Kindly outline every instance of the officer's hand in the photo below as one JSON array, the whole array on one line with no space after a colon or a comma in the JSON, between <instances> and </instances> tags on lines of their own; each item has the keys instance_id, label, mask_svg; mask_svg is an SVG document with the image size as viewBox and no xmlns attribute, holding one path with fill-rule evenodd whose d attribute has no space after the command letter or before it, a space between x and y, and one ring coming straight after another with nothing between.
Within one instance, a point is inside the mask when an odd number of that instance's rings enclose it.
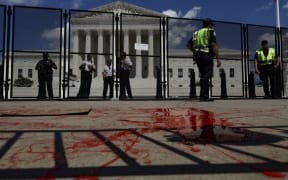
<instances>
[{"instance_id":1,"label":"officer's hand","mask_svg":"<svg viewBox=\"0 0 288 180\"><path fill-rule=\"evenodd\" d=\"M255 73L259 75L260 73L261 72L257 69L256 68Z\"/></svg>"},{"instance_id":2,"label":"officer's hand","mask_svg":"<svg viewBox=\"0 0 288 180\"><path fill-rule=\"evenodd\" d=\"M219 59L217 59L217 67L220 67L221 65L221 60Z\"/></svg>"}]
</instances>

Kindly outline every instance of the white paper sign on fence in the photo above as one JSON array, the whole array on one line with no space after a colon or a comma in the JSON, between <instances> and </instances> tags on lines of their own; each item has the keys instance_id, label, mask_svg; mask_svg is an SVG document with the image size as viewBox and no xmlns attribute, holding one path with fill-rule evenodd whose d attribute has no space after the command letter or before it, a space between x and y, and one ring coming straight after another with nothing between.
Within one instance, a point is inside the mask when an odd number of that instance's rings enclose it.
<instances>
[{"instance_id":1,"label":"white paper sign on fence","mask_svg":"<svg viewBox=\"0 0 288 180\"><path fill-rule=\"evenodd\" d=\"M137 43L136 42L134 46L136 47L134 47L136 51L137 50L144 51L148 51L148 44Z\"/></svg>"}]
</instances>

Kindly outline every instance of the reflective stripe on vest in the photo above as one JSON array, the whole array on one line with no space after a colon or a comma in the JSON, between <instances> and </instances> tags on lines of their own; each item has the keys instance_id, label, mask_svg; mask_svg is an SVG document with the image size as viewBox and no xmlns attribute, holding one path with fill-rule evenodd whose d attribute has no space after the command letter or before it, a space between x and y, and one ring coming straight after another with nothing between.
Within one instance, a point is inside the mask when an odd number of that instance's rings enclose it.
<instances>
[{"instance_id":1,"label":"reflective stripe on vest","mask_svg":"<svg viewBox=\"0 0 288 180\"><path fill-rule=\"evenodd\" d=\"M210 30L214 30L212 29L207 28L203 28L193 33L192 42L193 40L194 50L197 52L201 51L202 52L209 53L209 46L210 34Z\"/></svg>"},{"instance_id":2,"label":"reflective stripe on vest","mask_svg":"<svg viewBox=\"0 0 288 180\"><path fill-rule=\"evenodd\" d=\"M270 65L274 62L272 61L275 61L275 49L273 48L269 48L268 54L267 57L265 55L263 49L260 49L256 51L257 55L258 62L259 66Z\"/></svg>"}]
</instances>

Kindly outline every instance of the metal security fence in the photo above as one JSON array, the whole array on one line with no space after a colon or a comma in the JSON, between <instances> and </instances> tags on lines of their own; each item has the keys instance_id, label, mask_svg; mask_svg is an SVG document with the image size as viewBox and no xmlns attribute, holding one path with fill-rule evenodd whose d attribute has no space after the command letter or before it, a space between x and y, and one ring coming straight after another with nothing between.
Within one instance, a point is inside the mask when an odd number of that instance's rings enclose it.
<instances>
[{"instance_id":1,"label":"metal security fence","mask_svg":"<svg viewBox=\"0 0 288 180\"><path fill-rule=\"evenodd\" d=\"M89 99L102 99L103 93L103 78L102 74L104 66L108 60L112 60L115 78L113 98L119 98L120 83L119 74L121 53L126 52L133 62L133 67L130 74L130 79L133 97L137 99L153 99L158 98L162 99L177 98L198 98L200 90L197 65L193 62L193 54L186 48L186 44L192 36L192 32L202 27L202 19L173 18L163 16L154 12L141 9L141 13L127 10L123 11L112 9L108 6L102 11L98 8L91 10L67 10L50 8L15 6L0 6L0 95L0 99L36 99L38 95L38 73L35 69L35 65L42 57L43 52L49 53L50 57L56 64L58 68L53 75L53 91L55 99L70 99L79 98L78 95L81 83L81 72L79 67L88 54L92 55L96 69L92 76L90 94ZM254 72L254 58L255 52L260 46L261 40L265 39L269 41L270 47L274 47L279 51L281 47L281 67L278 71L277 80L279 94L285 97L288 89L287 81L288 77L287 71L288 65L288 28L283 28L278 31L276 27L227 22L215 21L215 27L222 65L219 69L215 66L210 91L212 97L221 98L252 98L264 96L262 82Z\"/></svg>"},{"instance_id":2,"label":"metal security fence","mask_svg":"<svg viewBox=\"0 0 288 180\"><path fill-rule=\"evenodd\" d=\"M105 12L91 11L69 10L69 36L68 40L69 48L68 63L68 72L64 72L68 75L68 98L76 98L79 92L81 81L81 73L78 67L81 65L81 61L86 60L88 54L92 55L96 70L93 74L91 85L90 98L101 98L103 89L103 78L102 74L104 66L108 60L112 60L114 68L115 70L115 52L114 54L115 46L115 38L114 19L115 21L114 13Z\"/></svg>"},{"instance_id":3,"label":"metal security fence","mask_svg":"<svg viewBox=\"0 0 288 180\"><path fill-rule=\"evenodd\" d=\"M193 30L196 30L202 26L202 21L200 20L185 19L173 18L167 18L167 58L167 75L168 83L167 81L168 91L168 97L172 98L185 97L189 97L190 87L190 77L191 73L195 72L197 77L198 72L197 71L197 65L193 61L193 54L186 48L186 44L192 36ZM198 95L200 90L199 83L200 82L196 82L196 91Z\"/></svg>"},{"instance_id":4,"label":"metal security fence","mask_svg":"<svg viewBox=\"0 0 288 180\"><path fill-rule=\"evenodd\" d=\"M53 88L54 98L60 98L62 71L63 70L62 63L62 42L63 36L62 15L63 13L61 9L25 7L18 6L14 6L12 14L13 23L12 24L12 29L11 70L10 74L11 79L10 86L10 98L36 98L38 95L38 88L39 84L38 77L38 73L35 67L38 61L42 59L42 54L45 52L49 53L49 59L53 60L57 66L57 68L53 74Z\"/></svg>"},{"instance_id":5,"label":"metal security fence","mask_svg":"<svg viewBox=\"0 0 288 180\"><path fill-rule=\"evenodd\" d=\"M130 14L120 14L120 30L119 34L120 40L119 48L117 45L117 52L119 56L122 52L126 52L128 57L132 60L133 66L130 75L130 80L133 97L143 98L147 97L154 98L156 97L157 89L157 72L161 74L163 62L161 56L163 52L161 47L162 41L162 18L155 16L149 16ZM119 68L117 68L118 72L119 74Z\"/></svg>"},{"instance_id":6,"label":"metal security fence","mask_svg":"<svg viewBox=\"0 0 288 180\"><path fill-rule=\"evenodd\" d=\"M265 26L251 25L247 25L247 50L248 54L247 61L247 72L249 77L250 74L250 80L248 77L248 82L249 81L254 81L253 86L255 83L255 96L258 97L263 97L264 95L263 86L261 81L258 75L255 74L253 80L252 74L254 74L255 70L254 63L254 59L255 53L257 49L261 48L261 41L265 39L268 40L270 48L271 47L275 47L276 43L276 29L275 27ZM250 94L250 98L252 96L253 98L254 93ZM249 84L251 87L251 82Z\"/></svg>"},{"instance_id":7,"label":"metal security fence","mask_svg":"<svg viewBox=\"0 0 288 180\"><path fill-rule=\"evenodd\" d=\"M282 28L281 33L281 39L282 57L282 75L283 87L282 85L284 96L287 96L288 90L288 28Z\"/></svg>"}]
</instances>

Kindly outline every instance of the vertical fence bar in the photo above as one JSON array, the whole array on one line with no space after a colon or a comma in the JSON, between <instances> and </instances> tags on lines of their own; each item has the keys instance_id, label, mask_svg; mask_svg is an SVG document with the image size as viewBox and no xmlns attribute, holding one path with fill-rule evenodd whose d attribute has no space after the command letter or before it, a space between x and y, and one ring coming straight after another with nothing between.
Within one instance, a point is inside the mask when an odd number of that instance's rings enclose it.
<instances>
[{"instance_id":1,"label":"vertical fence bar","mask_svg":"<svg viewBox=\"0 0 288 180\"><path fill-rule=\"evenodd\" d=\"M68 14L66 9L64 12L64 33L62 33L60 34L64 36L64 40L63 44L64 43L63 47L64 51L63 62L64 65L63 76L62 84L63 90L62 98L65 99L66 97L66 92L67 80L66 76L67 68L67 24L68 20L67 22ZM68 70L69 72L69 67Z\"/></svg>"},{"instance_id":2,"label":"vertical fence bar","mask_svg":"<svg viewBox=\"0 0 288 180\"><path fill-rule=\"evenodd\" d=\"M9 99L9 81L10 81L9 77L10 67L10 62L9 64L11 54L10 51L10 45L11 29L11 22L12 10L11 6L8 6L7 15L7 37L6 41L7 39L6 54L6 70L5 87L5 99ZM14 30L13 31L14 33Z\"/></svg>"}]
</instances>

